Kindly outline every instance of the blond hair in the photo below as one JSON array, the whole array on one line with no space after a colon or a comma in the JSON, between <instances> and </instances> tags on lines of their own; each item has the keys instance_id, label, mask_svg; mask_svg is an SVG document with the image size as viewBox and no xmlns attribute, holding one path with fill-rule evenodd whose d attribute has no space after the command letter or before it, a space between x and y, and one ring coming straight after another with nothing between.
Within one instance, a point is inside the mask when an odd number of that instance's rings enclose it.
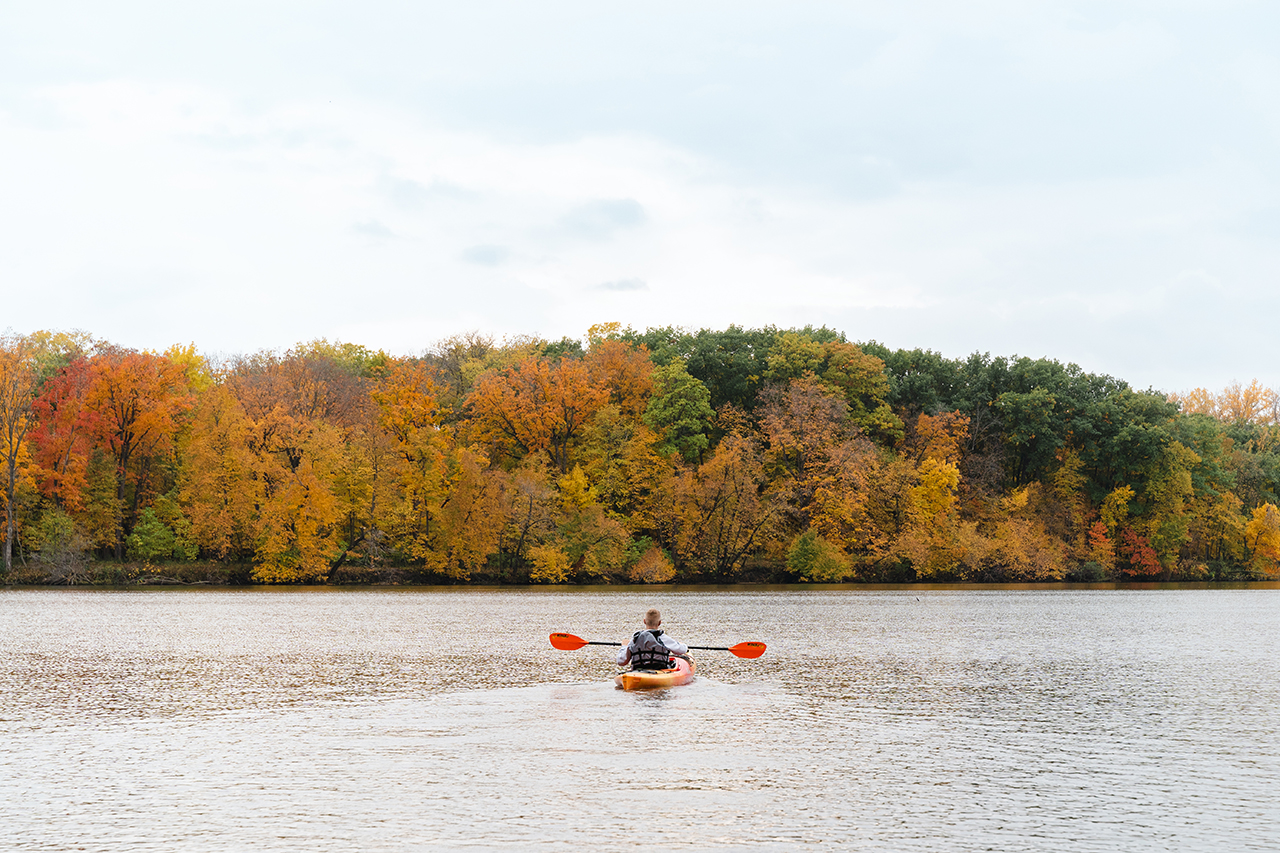
<instances>
[{"instance_id":1,"label":"blond hair","mask_svg":"<svg viewBox=\"0 0 1280 853\"><path fill-rule=\"evenodd\" d=\"M655 608L650 608L645 612L643 621L646 626L650 628L657 628L661 623L661 615L659 610Z\"/></svg>"}]
</instances>

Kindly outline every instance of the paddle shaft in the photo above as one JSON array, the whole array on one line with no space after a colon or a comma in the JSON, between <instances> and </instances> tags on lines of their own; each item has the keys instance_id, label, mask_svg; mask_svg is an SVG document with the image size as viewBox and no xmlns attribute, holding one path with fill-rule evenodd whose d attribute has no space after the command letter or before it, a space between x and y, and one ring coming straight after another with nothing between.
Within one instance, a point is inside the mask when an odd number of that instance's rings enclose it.
<instances>
[{"instance_id":1,"label":"paddle shaft","mask_svg":"<svg viewBox=\"0 0 1280 853\"><path fill-rule=\"evenodd\" d=\"M625 643L610 641L588 641L574 635L562 632L556 632L551 634L549 638L552 646L558 649L572 651L588 645L595 645L619 647ZM757 641L747 641L731 647L723 647L693 646L688 648L702 650L728 651L738 657L752 659L760 657L766 649L765 644Z\"/></svg>"},{"instance_id":2,"label":"paddle shaft","mask_svg":"<svg viewBox=\"0 0 1280 853\"><path fill-rule=\"evenodd\" d=\"M596 641L585 641L585 645L623 646L622 642ZM687 646L691 650L708 650L729 651L730 647L715 647Z\"/></svg>"}]
</instances>

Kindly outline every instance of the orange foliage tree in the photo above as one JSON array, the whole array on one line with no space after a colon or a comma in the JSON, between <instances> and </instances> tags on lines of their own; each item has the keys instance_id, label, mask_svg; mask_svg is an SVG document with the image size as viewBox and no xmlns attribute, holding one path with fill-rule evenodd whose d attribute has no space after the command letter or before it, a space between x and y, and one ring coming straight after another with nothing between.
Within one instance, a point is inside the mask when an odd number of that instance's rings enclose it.
<instances>
[{"instance_id":1,"label":"orange foliage tree","mask_svg":"<svg viewBox=\"0 0 1280 853\"><path fill-rule=\"evenodd\" d=\"M607 390L609 402L617 407L624 416L634 419L639 418L645 411L654 390L654 366L646 349L642 346L633 347L619 340L602 340L591 347L586 356L585 361L591 381Z\"/></svg>"},{"instance_id":2,"label":"orange foliage tree","mask_svg":"<svg viewBox=\"0 0 1280 853\"><path fill-rule=\"evenodd\" d=\"M66 511L77 512L83 509L87 484L87 475L93 435L98 433L99 414L86 404L92 377L89 358L79 358L64 366L42 386L41 393L32 405L39 421L31 434L35 448L41 489Z\"/></svg>"},{"instance_id":3,"label":"orange foliage tree","mask_svg":"<svg viewBox=\"0 0 1280 853\"><path fill-rule=\"evenodd\" d=\"M117 559L123 558L124 538L131 530L144 500L150 496L159 479L158 466L172 463L176 436L193 401L184 367L161 355L122 349L108 348L93 359L90 369L91 378L84 405L96 413L97 437L114 461L117 506L121 516L118 521L115 549Z\"/></svg>"},{"instance_id":4,"label":"orange foliage tree","mask_svg":"<svg viewBox=\"0 0 1280 853\"><path fill-rule=\"evenodd\" d=\"M597 411L608 401L610 390L598 379L593 379L589 366L579 359L563 359L557 362L541 357L527 357L512 367L483 376L477 382L467 404L472 416L475 437L510 459L517 460L530 454L545 453L548 459L562 474L568 472L573 445Z\"/></svg>"}]
</instances>

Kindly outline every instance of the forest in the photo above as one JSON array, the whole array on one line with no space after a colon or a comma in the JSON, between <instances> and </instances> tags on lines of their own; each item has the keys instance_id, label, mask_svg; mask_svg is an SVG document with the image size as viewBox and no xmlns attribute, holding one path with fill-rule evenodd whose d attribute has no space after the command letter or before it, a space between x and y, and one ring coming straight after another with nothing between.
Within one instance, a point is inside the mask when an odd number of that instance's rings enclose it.
<instances>
[{"instance_id":1,"label":"forest","mask_svg":"<svg viewBox=\"0 0 1280 853\"><path fill-rule=\"evenodd\" d=\"M288 349L210 360L190 344L155 353L123 348L78 331L0 336L0 450L3 466L5 583L441 583L1010 582L1276 579L1280 567L1280 395L1256 383L1169 395L1052 360L975 354L963 359L851 341L829 328L692 330L670 327L639 331L603 322L578 341L457 334L410 358L320 339Z\"/></svg>"}]
</instances>

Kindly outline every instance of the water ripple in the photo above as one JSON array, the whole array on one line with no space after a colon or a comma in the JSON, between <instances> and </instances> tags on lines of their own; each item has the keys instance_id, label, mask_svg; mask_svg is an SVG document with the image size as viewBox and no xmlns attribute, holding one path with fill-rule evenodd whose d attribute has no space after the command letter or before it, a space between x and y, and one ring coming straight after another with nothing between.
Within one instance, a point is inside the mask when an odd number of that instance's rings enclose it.
<instances>
[{"instance_id":1,"label":"water ripple","mask_svg":"<svg viewBox=\"0 0 1280 853\"><path fill-rule=\"evenodd\" d=\"M1271 592L747 592L360 591L146 592L11 591L0 593L0 822L14 850L554 850L577 849L977 851L1272 850L1280 846L1274 779L1280 778L1280 596ZM610 649L553 652L545 634L564 629L598 640L624 635L652 598L678 638L700 646L763 638L771 650L755 662L709 652L699 656L699 678L687 687L643 695L613 690Z\"/></svg>"}]
</instances>

